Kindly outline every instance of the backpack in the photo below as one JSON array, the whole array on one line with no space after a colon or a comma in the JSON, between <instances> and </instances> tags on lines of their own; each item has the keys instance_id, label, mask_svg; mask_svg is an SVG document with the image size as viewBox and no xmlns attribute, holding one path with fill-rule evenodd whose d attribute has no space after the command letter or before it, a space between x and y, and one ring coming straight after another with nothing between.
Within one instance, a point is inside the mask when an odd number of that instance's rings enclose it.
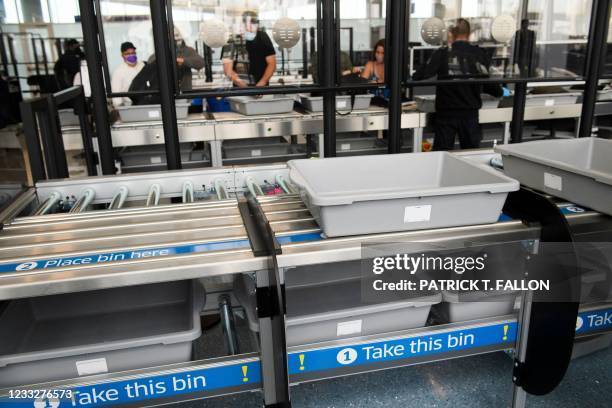
<instances>
[{"instance_id":1,"label":"backpack","mask_svg":"<svg viewBox=\"0 0 612 408\"><path fill-rule=\"evenodd\" d=\"M151 62L146 64L133 80L129 88L129 92L144 91L152 92L159 90L159 80L157 70L156 62ZM154 95L138 95L130 96L134 105L144 105L159 104L162 102L159 94Z\"/></svg>"}]
</instances>

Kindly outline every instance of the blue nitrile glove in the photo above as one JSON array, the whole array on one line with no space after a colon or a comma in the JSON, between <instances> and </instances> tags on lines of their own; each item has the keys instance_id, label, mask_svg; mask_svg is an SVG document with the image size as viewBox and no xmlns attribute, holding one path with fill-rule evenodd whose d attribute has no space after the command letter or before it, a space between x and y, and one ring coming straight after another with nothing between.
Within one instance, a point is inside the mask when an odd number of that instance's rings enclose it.
<instances>
[{"instance_id":1,"label":"blue nitrile glove","mask_svg":"<svg viewBox=\"0 0 612 408\"><path fill-rule=\"evenodd\" d=\"M503 93L503 97L507 97L511 95L511 93L509 89L505 87L502 87Z\"/></svg>"}]
</instances>

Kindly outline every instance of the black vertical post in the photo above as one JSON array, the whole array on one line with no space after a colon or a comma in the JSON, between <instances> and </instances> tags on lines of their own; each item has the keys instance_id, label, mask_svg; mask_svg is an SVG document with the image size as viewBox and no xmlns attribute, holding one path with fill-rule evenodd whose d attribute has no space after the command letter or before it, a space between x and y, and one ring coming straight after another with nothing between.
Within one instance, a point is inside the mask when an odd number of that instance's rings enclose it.
<instances>
[{"instance_id":1,"label":"black vertical post","mask_svg":"<svg viewBox=\"0 0 612 408\"><path fill-rule=\"evenodd\" d=\"M92 143L92 139L93 133L90 121L87 115L86 106L86 100L82 86L80 94L74 101L75 111L79 118L82 137L83 147L88 175L93 176L97 175L97 170L96 166L97 162Z\"/></svg>"},{"instance_id":2,"label":"black vertical post","mask_svg":"<svg viewBox=\"0 0 612 408\"><path fill-rule=\"evenodd\" d=\"M356 64L355 63L354 52L354 32L353 27L349 27L349 53L351 64L352 65Z\"/></svg>"},{"instance_id":3,"label":"black vertical post","mask_svg":"<svg viewBox=\"0 0 612 408\"><path fill-rule=\"evenodd\" d=\"M39 61L37 52L36 39L33 35L31 38L31 43L33 56L34 60L35 70L37 76L40 80L40 75L41 73L39 65Z\"/></svg>"},{"instance_id":4,"label":"black vertical post","mask_svg":"<svg viewBox=\"0 0 612 408\"><path fill-rule=\"evenodd\" d=\"M50 178L65 178L69 177L68 167L59 118L57 105L53 94L46 95L46 108L39 117L44 122L46 122L46 129L47 133L42 136L48 138L48 143L45 145L50 147L50 154L53 154L54 158L55 167L53 170L54 175L52 177L49 168Z\"/></svg>"},{"instance_id":5,"label":"black vertical post","mask_svg":"<svg viewBox=\"0 0 612 408\"><path fill-rule=\"evenodd\" d=\"M63 53L62 42L60 38L56 38L55 41L55 45L57 53L58 59Z\"/></svg>"},{"instance_id":6,"label":"black vertical post","mask_svg":"<svg viewBox=\"0 0 612 408\"><path fill-rule=\"evenodd\" d=\"M318 38L316 32L315 27L310 27L309 33L310 35L309 40L310 46L309 44L310 52L310 58L312 59L313 56L316 51L316 42L314 41L318 41ZM320 6L320 0L317 4L317 11L319 14ZM318 18L317 23L318 25L320 22ZM314 70L317 67L313 67Z\"/></svg>"},{"instance_id":7,"label":"black vertical post","mask_svg":"<svg viewBox=\"0 0 612 408\"><path fill-rule=\"evenodd\" d=\"M12 37L8 37L8 42L9 50L12 66L13 66L15 82L16 82L20 95L21 93L21 83L19 77L18 65L17 60L15 55L14 44L14 40Z\"/></svg>"},{"instance_id":8,"label":"black vertical post","mask_svg":"<svg viewBox=\"0 0 612 408\"><path fill-rule=\"evenodd\" d=\"M101 7L100 0L94 0L94 6L97 11L96 15L98 38L98 42L100 45L100 53L102 64L102 70L105 83L106 89L112 91L111 82L111 77L110 73L108 69L108 59L106 49L106 43L104 33L104 29L102 15L100 11Z\"/></svg>"},{"instance_id":9,"label":"black vertical post","mask_svg":"<svg viewBox=\"0 0 612 408\"><path fill-rule=\"evenodd\" d=\"M28 102L22 102L20 105L20 110L23 123L23 132L24 132L33 183L36 184L38 181L47 179L46 175L42 151L38 134L36 117L32 103Z\"/></svg>"},{"instance_id":10,"label":"black vertical post","mask_svg":"<svg viewBox=\"0 0 612 408\"><path fill-rule=\"evenodd\" d=\"M6 51L5 40L5 36L1 34L0 39L0 57L5 76L9 78L8 61L8 56Z\"/></svg>"},{"instance_id":11,"label":"black vertical post","mask_svg":"<svg viewBox=\"0 0 612 408\"><path fill-rule=\"evenodd\" d=\"M386 82L390 90L390 99L388 109L388 136L389 140L388 151L391 154L400 152L401 146L401 126L402 72L404 49L403 45L405 25L405 14L407 11L406 0L387 1L387 27L386 46L387 52L385 52Z\"/></svg>"},{"instance_id":12,"label":"black vertical post","mask_svg":"<svg viewBox=\"0 0 612 408\"><path fill-rule=\"evenodd\" d=\"M94 11L94 4L92 0L79 0L81 23L85 48L86 60L88 68L89 79L94 108L93 114L95 125L95 129L98 141L102 173L106 175L116 173L114 162L112 141L108 113L100 47L96 17ZM101 13L98 8L97 13Z\"/></svg>"},{"instance_id":13,"label":"black vertical post","mask_svg":"<svg viewBox=\"0 0 612 408\"><path fill-rule=\"evenodd\" d=\"M167 0L150 0L151 15L153 30L156 59L160 88L161 105L166 155L167 165L169 170L181 169L181 163L175 103L174 104L175 85L173 73L173 66L170 64L175 64L170 47L168 18L167 13Z\"/></svg>"},{"instance_id":14,"label":"black vertical post","mask_svg":"<svg viewBox=\"0 0 612 408\"><path fill-rule=\"evenodd\" d=\"M582 104L582 110L579 131L579 137L589 137L592 133L593 120L596 100L598 83L601 73L602 63L605 59L607 46L608 27L610 15L610 0L594 0L591 16L586 56L586 81Z\"/></svg>"},{"instance_id":15,"label":"black vertical post","mask_svg":"<svg viewBox=\"0 0 612 408\"><path fill-rule=\"evenodd\" d=\"M336 27L336 7L337 1L331 0L320 0L322 3L322 25L318 29L323 31L318 37L318 62L319 76L322 80L322 85L328 89L335 87L336 81L336 52L339 52L336 41L338 34ZM323 102L324 108L324 157L336 157L336 95L334 90L327 90L324 94Z\"/></svg>"},{"instance_id":16,"label":"black vertical post","mask_svg":"<svg viewBox=\"0 0 612 408\"><path fill-rule=\"evenodd\" d=\"M308 48L307 35L308 31L305 27L302 30L302 78L306 79L307 77L308 79Z\"/></svg>"},{"instance_id":17,"label":"black vertical post","mask_svg":"<svg viewBox=\"0 0 612 408\"><path fill-rule=\"evenodd\" d=\"M519 68L519 73L521 77L531 77L533 69L533 59L535 43L535 32L528 29L529 21L527 18L528 0L523 0L521 6L521 27L515 37L515 58ZM522 142L522 137L527 87L527 82L515 83L512 117L512 121L510 125L511 139L511 143L518 143Z\"/></svg>"},{"instance_id":18,"label":"black vertical post","mask_svg":"<svg viewBox=\"0 0 612 408\"><path fill-rule=\"evenodd\" d=\"M49 76L49 72L48 67L49 63L46 50L46 46L45 42L43 38L39 38L39 39L41 46L42 56L44 67L45 75Z\"/></svg>"}]
</instances>

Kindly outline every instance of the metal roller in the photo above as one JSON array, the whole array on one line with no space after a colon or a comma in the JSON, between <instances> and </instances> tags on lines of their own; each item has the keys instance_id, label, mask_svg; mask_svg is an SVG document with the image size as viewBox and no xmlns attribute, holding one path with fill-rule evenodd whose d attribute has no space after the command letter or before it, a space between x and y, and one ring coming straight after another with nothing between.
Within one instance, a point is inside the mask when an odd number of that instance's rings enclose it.
<instances>
[{"instance_id":1,"label":"metal roller","mask_svg":"<svg viewBox=\"0 0 612 408\"><path fill-rule=\"evenodd\" d=\"M219 179L216 179L214 183L215 189L217 196L218 200L225 200L229 199L229 196L225 187L223 183L223 180Z\"/></svg>"},{"instance_id":2,"label":"metal roller","mask_svg":"<svg viewBox=\"0 0 612 408\"><path fill-rule=\"evenodd\" d=\"M189 181L187 181L183 184L182 193L182 202L185 203L190 203L194 202L194 196L193 189L194 191L193 183Z\"/></svg>"},{"instance_id":3,"label":"metal roller","mask_svg":"<svg viewBox=\"0 0 612 408\"><path fill-rule=\"evenodd\" d=\"M148 207L152 206L156 206L159 204L160 194L161 189L159 185L160 184L154 184L150 187L149 192L147 197L146 206Z\"/></svg>"},{"instance_id":4,"label":"metal roller","mask_svg":"<svg viewBox=\"0 0 612 408\"><path fill-rule=\"evenodd\" d=\"M36 210L33 214L35 216L47 214L51 209L61 198L61 194L57 192L53 192Z\"/></svg>"},{"instance_id":5,"label":"metal roller","mask_svg":"<svg viewBox=\"0 0 612 408\"><path fill-rule=\"evenodd\" d=\"M264 194L260 186L254 181L252 177L248 176L246 180L246 184L247 188L252 195L256 197L259 196L263 196Z\"/></svg>"},{"instance_id":6,"label":"metal roller","mask_svg":"<svg viewBox=\"0 0 612 408\"><path fill-rule=\"evenodd\" d=\"M109 205L109 209L118 209L122 208L124 204L128 194L128 190L126 186L121 186L118 191L114 196Z\"/></svg>"},{"instance_id":7,"label":"metal roller","mask_svg":"<svg viewBox=\"0 0 612 408\"><path fill-rule=\"evenodd\" d=\"M88 188L82 193L69 212L70 213L80 213L86 211L86 209L93 201L95 197L95 192L92 188Z\"/></svg>"}]
</instances>

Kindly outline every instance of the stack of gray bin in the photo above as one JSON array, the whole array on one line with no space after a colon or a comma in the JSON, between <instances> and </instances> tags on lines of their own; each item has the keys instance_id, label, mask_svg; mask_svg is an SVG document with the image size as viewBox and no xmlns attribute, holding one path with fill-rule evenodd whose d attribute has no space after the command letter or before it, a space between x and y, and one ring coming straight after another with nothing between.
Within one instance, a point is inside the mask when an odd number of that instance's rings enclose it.
<instances>
[{"instance_id":1,"label":"stack of gray bin","mask_svg":"<svg viewBox=\"0 0 612 408\"><path fill-rule=\"evenodd\" d=\"M151 145L149 146L138 146L128 147L120 151L119 155L122 165L122 172L162 171L166 169L166 153L164 145ZM208 149L206 145L203 149L194 149L193 145L189 143L182 143L180 146L181 161L184 167L203 167L210 164L210 157Z\"/></svg>"},{"instance_id":2,"label":"stack of gray bin","mask_svg":"<svg viewBox=\"0 0 612 408\"><path fill-rule=\"evenodd\" d=\"M305 146L287 143L283 137L269 137L268 138L246 139L224 140L222 146L223 158L229 160L267 159L294 157L303 157L306 152Z\"/></svg>"},{"instance_id":3,"label":"stack of gray bin","mask_svg":"<svg viewBox=\"0 0 612 408\"><path fill-rule=\"evenodd\" d=\"M518 292L510 290L468 291L464 292L443 290L442 295L443 302L435 307L437 313L444 321L453 323L506 315L513 313ZM445 255L473 257L486 256L485 269L474 273L466 272L460 277L463 279L477 280L485 277L491 281L499 279L506 281L519 280L524 276L528 252L521 242L513 242L511 243L484 245L460 251L445 251Z\"/></svg>"},{"instance_id":4,"label":"stack of gray bin","mask_svg":"<svg viewBox=\"0 0 612 408\"><path fill-rule=\"evenodd\" d=\"M417 109L422 112L431 113L435 112L435 95L424 95L422 96L416 96L414 99L417 105ZM500 99L487 94L481 94L482 105L481 109L493 109L498 107L500 103Z\"/></svg>"},{"instance_id":5,"label":"stack of gray bin","mask_svg":"<svg viewBox=\"0 0 612 408\"><path fill-rule=\"evenodd\" d=\"M336 111L367 110L369 107L372 99L374 95L370 94L364 94L360 95L356 95L352 97L348 95L336 95ZM300 102L304 107L307 110L311 112L323 112L323 96L300 95ZM351 103L352 98L355 100Z\"/></svg>"},{"instance_id":6,"label":"stack of gray bin","mask_svg":"<svg viewBox=\"0 0 612 408\"><path fill-rule=\"evenodd\" d=\"M264 115L288 113L293 110L294 102L293 98L283 95L268 95L260 97L244 96L228 97L227 100L230 105L230 109L235 112L245 115Z\"/></svg>"},{"instance_id":7,"label":"stack of gray bin","mask_svg":"<svg viewBox=\"0 0 612 408\"><path fill-rule=\"evenodd\" d=\"M363 302L361 297L360 260L339 263L312 265L290 269L285 276L286 318L286 337L288 346L303 345L345 338L386 333L425 326L432 305L439 303L442 297L438 292L416 298L373 304ZM256 311L255 283L252 275L245 275L235 281L234 293L245 310L250 329L255 332L259 330Z\"/></svg>"},{"instance_id":8,"label":"stack of gray bin","mask_svg":"<svg viewBox=\"0 0 612 408\"><path fill-rule=\"evenodd\" d=\"M198 338L201 334L199 313L204 303L204 290L198 282L192 281L173 282L15 300L11 301L0 317L0 388L74 378L101 373L122 371L190 361L192 353L192 341Z\"/></svg>"},{"instance_id":9,"label":"stack of gray bin","mask_svg":"<svg viewBox=\"0 0 612 408\"><path fill-rule=\"evenodd\" d=\"M379 138L375 135L371 135L366 133L353 132L349 133L341 133L337 134L336 143L336 153L338 156L366 154L387 153L387 144L385 140ZM318 150L318 145L319 139L314 139Z\"/></svg>"},{"instance_id":10,"label":"stack of gray bin","mask_svg":"<svg viewBox=\"0 0 612 408\"><path fill-rule=\"evenodd\" d=\"M119 114L122 122L127 123L132 122L155 121L162 121L161 105L137 105L123 106L116 108ZM176 116L178 120L186 119L188 115L188 109L191 103L187 101L176 101Z\"/></svg>"}]
</instances>

